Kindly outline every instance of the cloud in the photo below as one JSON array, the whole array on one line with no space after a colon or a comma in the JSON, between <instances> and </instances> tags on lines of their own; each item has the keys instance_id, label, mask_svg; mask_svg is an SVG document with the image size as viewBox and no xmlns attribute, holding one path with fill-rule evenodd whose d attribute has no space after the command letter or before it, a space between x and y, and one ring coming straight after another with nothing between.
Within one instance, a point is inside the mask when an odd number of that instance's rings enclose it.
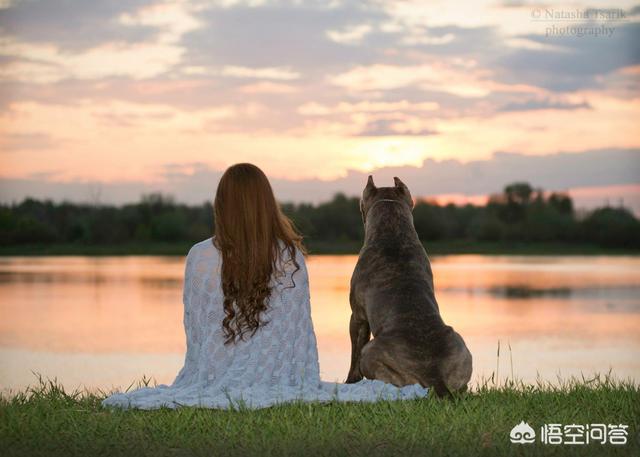
<instances>
[{"instance_id":1,"label":"cloud","mask_svg":"<svg viewBox=\"0 0 640 457\"><path fill-rule=\"evenodd\" d=\"M288 81L298 79L300 74L286 67L270 67L254 68L238 66L224 66L221 72L222 75L232 77L241 78L267 79Z\"/></svg>"},{"instance_id":2,"label":"cloud","mask_svg":"<svg viewBox=\"0 0 640 457\"><path fill-rule=\"evenodd\" d=\"M640 184L640 149L615 149L611 150L592 150L575 153L560 153L538 156L501 152L486 160L477 160L464 163L457 160L439 160L426 159L420 167L383 167L371 172L378 186L389 186L393 184L393 176L399 176L407 184L414 196L430 196L442 194L460 194L474 196L502 191L504 185L517 181L526 181L545 190L563 190L575 188ZM137 201L141 194L156 191L172 194L179 201L195 204L211 199L223 170L214 170L202 162L191 162L185 164L173 163L165 164L160 170L161 180L154 182L119 181L98 183L87 181L73 181L63 182L45 179L0 179L0 198L5 202L17 201L27 197L77 200L87 195L90 187L100 186L103 202L118 203ZM345 177L329 180L312 179L294 180L272 177L271 182L280 201L306 201L317 202L327 200L336 192L343 192L349 195L360 195L369 173L350 170Z\"/></svg>"},{"instance_id":3,"label":"cloud","mask_svg":"<svg viewBox=\"0 0 640 457\"><path fill-rule=\"evenodd\" d=\"M399 45L407 49L419 51L427 55L443 57L474 58L487 54L485 50L490 49L495 53L503 52L503 38L496 25L484 26L463 26L452 24L437 26L424 24L413 24L409 26L405 24L394 33Z\"/></svg>"},{"instance_id":4,"label":"cloud","mask_svg":"<svg viewBox=\"0 0 640 457\"><path fill-rule=\"evenodd\" d=\"M36 172L29 174L28 178L41 181L44 180L49 180L58 176L62 172L59 170L48 170L44 171Z\"/></svg>"},{"instance_id":5,"label":"cloud","mask_svg":"<svg viewBox=\"0 0 640 457\"><path fill-rule=\"evenodd\" d=\"M533 110L567 110L592 109L592 106L588 103L584 101L579 103L573 103L568 101L534 98L527 100L509 103L499 108L499 111L504 112L530 111Z\"/></svg>"},{"instance_id":6,"label":"cloud","mask_svg":"<svg viewBox=\"0 0 640 457\"><path fill-rule=\"evenodd\" d=\"M162 165L160 174L166 181L176 181L182 183L188 182L194 175L202 173L208 174L212 173L209 167L205 162L188 162L184 163L167 163ZM222 175L222 173L213 172L217 178Z\"/></svg>"},{"instance_id":7,"label":"cloud","mask_svg":"<svg viewBox=\"0 0 640 457\"><path fill-rule=\"evenodd\" d=\"M111 77L122 77L134 79L145 79L168 73L172 67L179 63L184 50L178 44L183 34L197 28L201 25L191 14L192 5L185 2L172 3L155 0L129 0L117 2L105 0L88 1L76 0L20 1L0 11L0 52L4 61L0 70L0 79L20 82L24 84L48 84L64 80L101 79Z\"/></svg>"},{"instance_id":8,"label":"cloud","mask_svg":"<svg viewBox=\"0 0 640 457\"><path fill-rule=\"evenodd\" d=\"M365 36L372 31L372 27L368 24L362 24L360 25L350 26L342 30L328 30L326 33L329 39L337 43L353 45L360 44Z\"/></svg>"},{"instance_id":9,"label":"cloud","mask_svg":"<svg viewBox=\"0 0 640 457\"><path fill-rule=\"evenodd\" d=\"M47 0L45 1L24 1L12 2L9 8L0 10L0 32L5 36L11 36L22 41L37 44L50 44L69 52L81 52L108 42L133 43L142 43L153 39L159 31L156 27L141 25L126 25L119 22L118 18L123 14L133 12L152 3L156 0L123 0L119 1L101 0Z\"/></svg>"},{"instance_id":10,"label":"cloud","mask_svg":"<svg viewBox=\"0 0 640 457\"><path fill-rule=\"evenodd\" d=\"M4 45L2 52L14 57L0 67L0 79L37 84L48 84L68 79L74 80L83 79L93 80L108 77L128 77L134 79L145 79L162 74L180 61L183 50L173 45L158 43L138 44L134 45L106 42L90 49L71 54L62 53L57 47L50 45L38 45L10 42Z\"/></svg>"},{"instance_id":11,"label":"cloud","mask_svg":"<svg viewBox=\"0 0 640 457\"><path fill-rule=\"evenodd\" d=\"M600 87L599 77L623 68L640 64L640 24L635 22L625 23L616 22L611 37L587 35L583 36L567 35L546 37L544 29L538 34L528 34L520 37L541 44L552 44L563 49L556 51L529 49L518 49L499 58L496 63L500 68L505 82L524 82L557 92ZM554 23L550 26L563 27L572 27L576 30L587 27L601 27L603 23Z\"/></svg>"},{"instance_id":12,"label":"cloud","mask_svg":"<svg viewBox=\"0 0 640 457\"><path fill-rule=\"evenodd\" d=\"M48 149L60 143L60 140L53 138L50 134L41 132L8 133L4 132L0 136L0 152L5 153L23 151L39 151Z\"/></svg>"},{"instance_id":13,"label":"cloud","mask_svg":"<svg viewBox=\"0 0 640 457\"><path fill-rule=\"evenodd\" d=\"M10 135L36 130L73 141L49 152L57 161L67 161L63 178L82 177L144 176L150 163L167 161L177 154L186 161L205 160L220 166L235 156L251 161L261 154L274 170L284 163L292 176L336 177L351 168L361 170L379 165L420 163L423 157L473 159L501 150L532 154L591 148L632 148L640 145L632 133L639 108L638 17L617 23L612 37L545 37L544 24L532 23L529 2L512 2L508 9L491 0L470 3L376 0L305 1L265 0L184 1L160 0L55 0L18 2L0 12L0 119ZM4 166L14 178L37 171L38 151L24 153ZM113 162L97 168L89 164L102 159L113 144ZM132 159L126 172L118 169L121 155ZM430 164L446 176L442 161ZM111 138L108 147L93 132ZM96 146L85 154L84 144ZM451 177L457 184L467 178Z\"/></svg>"},{"instance_id":14,"label":"cloud","mask_svg":"<svg viewBox=\"0 0 640 457\"><path fill-rule=\"evenodd\" d=\"M333 106L328 106L313 102L306 103L298 108L298 112L303 115L310 116L319 116L338 113L342 114L347 113L347 114L363 112L367 113L384 112L413 112L434 111L438 109L439 105L434 102L426 102L412 103L406 100L400 100L395 102L375 101L363 101L355 103L342 102Z\"/></svg>"},{"instance_id":15,"label":"cloud","mask_svg":"<svg viewBox=\"0 0 640 457\"><path fill-rule=\"evenodd\" d=\"M363 24L375 24L389 17L375 2L345 2L268 2L254 6L240 4L227 7L212 5L198 11L196 16L205 26L185 34L181 44L189 50L185 60L188 65L215 67L221 62L227 65L243 67L290 67L304 74L322 74L332 68L344 68L354 62L371 62L382 53L371 43L375 43L375 35L380 39L387 36L362 27ZM361 40L364 46L353 46L347 41Z\"/></svg>"},{"instance_id":16,"label":"cloud","mask_svg":"<svg viewBox=\"0 0 640 457\"><path fill-rule=\"evenodd\" d=\"M164 103L191 110L233 103L239 98L270 108L255 123L271 131L295 130L298 135L308 124L300 107L315 103L327 108L324 123L354 123L332 109L341 104L409 102L412 106L430 102L439 106L438 118L450 118L543 108L538 99L552 98L553 92L588 87L607 92L615 83L621 88L615 95L628 99L635 76L611 77L637 55L636 23L622 23L611 39L558 37L551 39L531 20L527 6L505 8L480 4L470 7L439 2L425 6L422 2L358 1L323 2L245 1L206 2L196 1L125 0L113 3L103 0L94 2L53 0L49 2L21 2L9 9L4 22L15 24L14 35L5 30L4 57L0 56L0 100L4 108L16 101L67 104L89 99L99 103L111 99L142 103ZM580 108L580 101L546 103L546 109ZM130 37L122 31L139 29L150 33ZM77 3L77 12L63 25L63 19ZM527 25L514 34L507 24ZM67 35L79 43L65 44ZM94 24L91 33L85 24ZM46 37L38 33L50 29Z\"/></svg>"},{"instance_id":17,"label":"cloud","mask_svg":"<svg viewBox=\"0 0 640 457\"><path fill-rule=\"evenodd\" d=\"M412 136L425 136L438 134L437 132L430 129L418 128L411 127L410 123L400 121L397 119L378 119L367 123L364 129L357 134L360 136Z\"/></svg>"},{"instance_id":18,"label":"cloud","mask_svg":"<svg viewBox=\"0 0 640 457\"><path fill-rule=\"evenodd\" d=\"M253 84L246 85L239 88L240 92L247 94L287 94L297 92L298 88L294 85L270 82L271 81L260 81Z\"/></svg>"},{"instance_id":19,"label":"cloud","mask_svg":"<svg viewBox=\"0 0 640 457\"><path fill-rule=\"evenodd\" d=\"M330 77L328 81L337 86L343 87L352 92L381 91L387 91L411 86L418 90L447 93L464 98L482 98L487 96L493 91L529 92L534 93L538 90L534 87L518 84L502 84L492 81L490 72L478 67L476 61L461 59L449 60L410 66L378 64L367 66L359 66L342 73Z\"/></svg>"}]
</instances>

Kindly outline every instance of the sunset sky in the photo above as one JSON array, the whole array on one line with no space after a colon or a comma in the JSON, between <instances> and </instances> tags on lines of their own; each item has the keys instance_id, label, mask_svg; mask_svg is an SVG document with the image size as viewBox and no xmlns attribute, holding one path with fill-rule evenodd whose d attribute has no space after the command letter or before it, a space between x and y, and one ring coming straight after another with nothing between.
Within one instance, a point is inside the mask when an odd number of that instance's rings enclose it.
<instances>
[{"instance_id":1,"label":"sunset sky","mask_svg":"<svg viewBox=\"0 0 640 457\"><path fill-rule=\"evenodd\" d=\"M356 196L371 171L379 185L391 185L394 174L402 177L416 196L438 197L443 201L477 201L512 181L525 180L549 190L569 190L582 207L622 202L640 213L640 5L633 2L548 3L494 0L469 2L380 0L368 1L320 1L0 0L0 202L18 201L26 196L111 203L137 201L143 192L162 191L191 204L211 199L221 171L235 162L251 161L265 170L281 200L322 201L340 190Z\"/></svg>"}]
</instances>

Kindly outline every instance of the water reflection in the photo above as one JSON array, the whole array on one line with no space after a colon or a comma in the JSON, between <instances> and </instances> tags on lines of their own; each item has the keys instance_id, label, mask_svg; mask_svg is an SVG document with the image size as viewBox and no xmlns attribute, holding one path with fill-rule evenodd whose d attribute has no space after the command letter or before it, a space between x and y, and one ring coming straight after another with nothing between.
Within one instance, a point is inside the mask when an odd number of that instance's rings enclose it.
<instances>
[{"instance_id":1,"label":"water reflection","mask_svg":"<svg viewBox=\"0 0 640 457\"><path fill-rule=\"evenodd\" d=\"M31 370L53 377L72 387L80 385L95 387L125 386L145 374L163 383L171 382L182 364L185 347L181 304L184 266L182 257L22 257L0 258L0 314L0 386L4 389L21 387L34 381ZM640 377L640 259L632 257L531 257L445 256L432 259L437 296L444 319L464 336L474 356L474 377L491 374L500 363L500 373L510 373L509 355L504 352L510 343L515 374L526 379L535 378L538 373L547 379L555 379L558 372L565 375L606 371L611 367L620 376ZM348 332L349 309L348 287L357 256L311 256L308 261L311 285L313 319L318 339L322 377L328 380L344 379L348 366L350 346ZM497 340L503 343L503 357L496 361Z\"/></svg>"}]
</instances>

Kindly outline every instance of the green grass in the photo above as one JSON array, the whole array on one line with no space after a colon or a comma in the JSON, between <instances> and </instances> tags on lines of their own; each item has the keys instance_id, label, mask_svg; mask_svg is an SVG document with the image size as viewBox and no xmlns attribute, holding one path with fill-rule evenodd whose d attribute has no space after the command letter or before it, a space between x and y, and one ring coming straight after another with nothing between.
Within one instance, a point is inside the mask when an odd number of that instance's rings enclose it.
<instances>
[{"instance_id":1,"label":"green grass","mask_svg":"<svg viewBox=\"0 0 640 457\"><path fill-rule=\"evenodd\" d=\"M459 240L449 241L431 241L423 243L429 255L461 254L505 255L639 255L640 251L616 248L606 248L591 244L502 242L483 242ZM24 245L0 246L0 256L74 255L104 256L141 255L157 255L182 256L186 254L193 243L179 242L175 243L134 243L111 245L67 244ZM347 241L335 241L329 242L308 240L306 244L311 254L357 254L362 246L361 242Z\"/></svg>"},{"instance_id":2,"label":"green grass","mask_svg":"<svg viewBox=\"0 0 640 457\"><path fill-rule=\"evenodd\" d=\"M635 382L615 380L606 375L588 379L573 379L552 384L541 382L532 385L510 381L499 384L489 382L451 400L432 398L400 402L304 404L290 404L256 411L246 410L223 411L196 408L164 409L150 411L105 409L99 404L105 393L78 391L67 393L57 382L40 380L39 384L17 394L0 398L0 455L7 456L107 455L162 456L216 456L345 455L354 456L413 455L417 456L572 455L640 455L640 388ZM583 446L531 444L521 445L509 443L509 430L523 419L538 431L543 423L578 424L603 423L629 425L628 445L620 446L595 444Z\"/></svg>"}]
</instances>

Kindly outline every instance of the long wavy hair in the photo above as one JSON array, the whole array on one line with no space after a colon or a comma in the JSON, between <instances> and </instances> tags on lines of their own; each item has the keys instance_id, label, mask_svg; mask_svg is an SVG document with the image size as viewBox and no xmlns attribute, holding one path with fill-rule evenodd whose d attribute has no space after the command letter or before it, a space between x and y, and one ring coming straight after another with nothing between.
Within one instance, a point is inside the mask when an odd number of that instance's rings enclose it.
<instances>
[{"instance_id":1,"label":"long wavy hair","mask_svg":"<svg viewBox=\"0 0 640 457\"><path fill-rule=\"evenodd\" d=\"M248 332L252 337L258 329L267 323L263 321L262 314L268 307L267 301L271 293L271 275L282 273L285 252L295 265L294 273L301 268L296 261L296 248L305 254L301 236L296 230L292 222L284 215L275 199L271 186L266 176L257 166L247 163L241 163L229 167L222 176L217 189L214 204L215 228L213 244L220 250L222 258L221 282L224 295L224 318L222 324L226 345L243 339Z\"/></svg>"}]
</instances>

